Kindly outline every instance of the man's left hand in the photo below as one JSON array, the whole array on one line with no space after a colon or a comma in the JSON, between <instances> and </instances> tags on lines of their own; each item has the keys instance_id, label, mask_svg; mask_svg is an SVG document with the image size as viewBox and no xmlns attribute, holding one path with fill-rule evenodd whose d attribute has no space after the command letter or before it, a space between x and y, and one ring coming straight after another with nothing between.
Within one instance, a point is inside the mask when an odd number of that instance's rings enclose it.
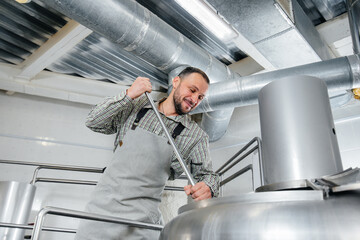
<instances>
[{"instance_id":1,"label":"man's left hand","mask_svg":"<svg viewBox=\"0 0 360 240\"><path fill-rule=\"evenodd\" d=\"M185 192L187 195L191 195L194 200L197 201L211 198L211 191L209 187L203 182L199 182L194 185L195 186L189 185L185 186L184 188Z\"/></svg>"}]
</instances>

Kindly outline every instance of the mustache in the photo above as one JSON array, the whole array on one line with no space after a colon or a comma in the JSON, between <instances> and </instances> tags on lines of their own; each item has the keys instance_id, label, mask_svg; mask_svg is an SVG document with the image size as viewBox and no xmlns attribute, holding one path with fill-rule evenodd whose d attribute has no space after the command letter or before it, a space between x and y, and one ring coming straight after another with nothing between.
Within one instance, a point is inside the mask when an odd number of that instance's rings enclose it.
<instances>
[{"instance_id":1,"label":"mustache","mask_svg":"<svg viewBox=\"0 0 360 240\"><path fill-rule=\"evenodd\" d=\"M189 103L192 108L197 104L191 99L185 98L184 100Z\"/></svg>"}]
</instances>

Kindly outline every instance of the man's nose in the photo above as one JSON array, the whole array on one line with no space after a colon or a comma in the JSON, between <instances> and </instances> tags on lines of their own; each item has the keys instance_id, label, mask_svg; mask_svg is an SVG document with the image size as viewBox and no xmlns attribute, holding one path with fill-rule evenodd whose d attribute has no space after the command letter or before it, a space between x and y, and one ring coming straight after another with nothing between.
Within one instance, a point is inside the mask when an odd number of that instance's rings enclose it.
<instances>
[{"instance_id":1,"label":"man's nose","mask_svg":"<svg viewBox=\"0 0 360 240\"><path fill-rule=\"evenodd\" d=\"M193 104L196 105L198 101L198 97L197 94L193 94L191 97Z\"/></svg>"}]
</instances>

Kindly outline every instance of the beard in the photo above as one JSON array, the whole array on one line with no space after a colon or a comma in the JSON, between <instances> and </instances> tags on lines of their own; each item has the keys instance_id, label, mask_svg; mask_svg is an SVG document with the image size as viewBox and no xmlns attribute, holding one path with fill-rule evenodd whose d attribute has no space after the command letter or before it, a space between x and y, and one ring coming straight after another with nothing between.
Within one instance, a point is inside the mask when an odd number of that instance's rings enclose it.
<instances>
[{"instance_id":1,"label":"beard","mask_svg":"<svg viewBox=\"0 0 360 240\"><path fill-rule=\"evenodd\" d=\"M191 111L188 111L184 110L182 106L182 100L178 90L179 90L179 88L175 90L173 98L175 109L176 113L179 115L184 115Z\"/></svg>"},{"instance_id":2,"label":"beard","mask_svg":"<svg viewBox=\"0 0 360 240\"><path fill-rule=\"evenodd\" d=\"M180 97L175 97L175 94L173 98L174 102L175 110L178 115L183 115L187 113L188 112L185 112L182 108L181 104L181 100Z\"/></svg>"}]
</instances>

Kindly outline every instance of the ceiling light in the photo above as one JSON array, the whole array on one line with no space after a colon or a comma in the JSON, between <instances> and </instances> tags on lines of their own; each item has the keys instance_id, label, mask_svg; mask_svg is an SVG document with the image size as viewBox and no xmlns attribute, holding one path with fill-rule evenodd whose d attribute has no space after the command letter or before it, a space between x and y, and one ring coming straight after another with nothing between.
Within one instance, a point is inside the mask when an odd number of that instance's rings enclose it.
<instances>
[{"instance_id":1,"label":"ceiling light","mask_svg":"<svg viewBox=\"0 0 360 240\"><path fill-rule=\"evenodd\" d=\"M201 0L175 0L175 2L181 6L185 10L216 36L223 41L227 42L231 40L237 36L237 34L234 29L219 16L208 4Z\"/></svg>"},{"instance_id":2,"label":"ceiling light","mask_svg":"<svg viewBox=\"0 0 360 240\"><path fill-rule=\"evenodd\" d=\"M24 3L28 3L32 1L30 0L16 0L16 2L23 4Z\"/></svg>"}]
</instances>

